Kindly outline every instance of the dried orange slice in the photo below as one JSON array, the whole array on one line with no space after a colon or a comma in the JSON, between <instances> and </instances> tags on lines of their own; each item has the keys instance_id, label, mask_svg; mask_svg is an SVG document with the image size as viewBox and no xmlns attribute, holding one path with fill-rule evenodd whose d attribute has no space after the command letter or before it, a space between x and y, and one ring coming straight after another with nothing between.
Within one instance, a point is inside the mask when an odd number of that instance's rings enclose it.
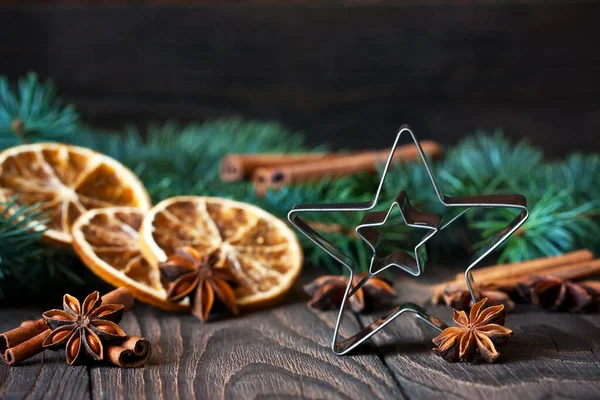
<instances>
[{"instance_id":1,"label":"dried orange slice","mask_svg":"<svg viewBox=\"0 0 600 400\"><path fill-rule=\"evenodd\" d=\"M272 304L290 289L301 270L303 259L302 251L296 236L284 222L256 206L221 198L188 196L167 199L153 207L145 216L140 230L141 250L145 258L154 266L163 261L177 249L183 246L192 246L204 256L214 252L219 258L217 265L228 268L236 275L239 285L235 290L237 306L244 308L253 308Z\"/></svg>"},{"instance_id":2,"label":"dried orange slice","mask_svg":"<svg viewBox=\"0 0 600 400\"><path fill-rule=\"evenodd\" d=\"M151 207L149 197L143 185L131 171L115 160L92 150L58 143L40 143L17 146L7 149L0 154L0 200L7 201L16 195L18 204L30 205L40 203L40 207L49 214L48 229L43 236L51 242L67 245L71 243L71 227L76 218L90 209L118 206L132 206L145 211Z\"/></svg>"},{"instance_id":3,"label":"dried orange slice","mask_svg":"<svg viewBox=\"0 0 600 400\"><path fill-rule=\"evenodd\" d=\"M187 305L172 303L166 300L166 292L162 284L159 271L148 263L140 253L138 232L143 220L143 214L138 208L124 207L116 207L91 210L80 216L72 226L73 246L78 255L89 269L105 281L117 287L124 286L128 288L137 299L168 310L180 310L187 309Z\"/></svg>"}]
</instances>

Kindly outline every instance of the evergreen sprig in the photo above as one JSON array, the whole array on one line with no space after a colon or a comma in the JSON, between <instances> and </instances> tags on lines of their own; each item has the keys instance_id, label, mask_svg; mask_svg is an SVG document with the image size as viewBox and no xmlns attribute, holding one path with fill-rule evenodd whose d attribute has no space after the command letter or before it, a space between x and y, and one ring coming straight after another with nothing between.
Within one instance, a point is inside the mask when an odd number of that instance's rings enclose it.
<instances>
[{"instance_id":1,"label":"evergreen sprig","mask_svg":"<svg viewBox=\"0 0 600 400\"><path fill-rule=\"evenodd\" d=\"M527 222L511 237L507 241L500 257L500 262L516 261L560 254L583 247L594 249L598 247L598 239L600 235L600 225L594 219L591 213L598 209L598 203L594 201L576 202L572 192L567 189L560 189L556 187L549 187L538 193L529 192L530 216ZM473 221L470 226L475 229L479 229L483 237L491 236L507 225L515 216L515 212L502 209L492 211L486 220Z\"/></svg>"},{"instance_id":2,"label":"evergreen sprig","mask_svg":"<svg viewBox=\"0 0 600 400\"><path fill-rule=\"evenodd\" d=\"M453 196L474 195L483 193L516 192L521 188L520 184L532 170L536 169L541 163L543 156L542 151L532 147L524 140L513 143L504 136L502 130L497 130L490 134L479 131L473 136L465 138L455 147L448 151L439 171L440 184L448 190Z\"/></svg>"},{"instance_id":3,"label":"evergreen sprig","mask_svg":"<svg viewBox=\"0 0 600 400\"><path fill-rule=\"evenodd\" d=\"M60 140L64 137L75 132L78 126L78 115L73 106L69 105L64 106L62 100L56 96L56 89L52 81L40 82L36 74L30 73L24 78L20 79L16 87L11 87L6 77L0 77L0 145L6 147L37 139L50 140Z\"/></svg>"},{"instance_id":4,"label":"evergreen sprig","mask_svg":"<svg viewBox=\"0 0 600 400\"><path fill-rule=\"evenodd\" d=\"M18 206L15 198L8 202L0 202L0 242L0 280L13 279L17 281L25 281L31 278L35 273L36 265L32 265L32 261L36 261L41 257L43 249L39 246L39 241L45 229L43 225L47 222L37 204L30 206ZM3 289L0 285L0 296Z\"/></svg>"},{"instance_id":5,"label":"evergreen sprig","mask_svg":"<svg viewBox=\"0 0 600 400\"><path fill-rule=\"evenodd\" d=\"M229 119L182 126L171 121L162 125L150 124L146 132L127 127L123 132L107 132L81 125L73 106L64 107L51 83L41 83L31 74L19 82L16 90L11 89L6 78L0 78L0 148L5 148L24 141L60 141L97 150L121 161L135 172L146 186L154 202L177 195L204 195L230 198L255 204L283 219L294 204L360 201L370 200L378 184L378 176L359 174L343 178L287 187L279 191L270 191L262 198L257 197L252 185L246 182L224 183L219 180L219 164L224 155L231 152L297 152L317 150L306 145L301 135L289 131L279 124ZM600 251L600 204L600 155L572 155L562 162L544 162L542 151L523 141L515 143L506 138L500 130L489 134L480 131L447 150L444 158L430 164L443 193L454 196L484 193L520 193L528 198L531 214L526 224L504 244L500 253L500 261L515 261L559 253L583 247ZM64 251L51 250L39 240L40 230L23 230L25 226L5 213L0 218L0 289L16 279L27 284L39 278L42 269L53 278L67 276L77 280L75 257ZM482 240L505 226L514 216L510 210L492 210L475 214L467 214L432 241L429 249L432 254L454 254L460 249L472 252ZM415 206L429 212L448 212L438 202L425 170L420 162L392 166L382 192L382 204L396 197L399 190L406 190ZM370 255L353 231L363 216L353 212L314 216L313 223L337 246L354 255L360 265L367 267ZM300 235L307 263L338 268L330 258ZM396 246L411 241L411 232L400 225L385 227ZM20 210L23 221L41 217L33 206ZM27 247L27 251L15 251L11 243ZM23 122L16 131L14 124L16 120Z\"/></svg>"},{"instance_id":6,"label":"evergreen sprig","mask_svg":"<svg viewBox=\"0 0 600 400\"><path fill-rule=\"evenodd\" d=\"M80 262L72 252L66 249L53 247L43 242L41 238L46 229L47 218L45 213L40 209L39 204L28 206L18 205L16 196L7 202L0 202L0 300L4 299L8 293L17 293L24 288L31 291L63 281L83 283L81 274L74 273L72 269L80 267Z\"/></svg>"}]
</instances>

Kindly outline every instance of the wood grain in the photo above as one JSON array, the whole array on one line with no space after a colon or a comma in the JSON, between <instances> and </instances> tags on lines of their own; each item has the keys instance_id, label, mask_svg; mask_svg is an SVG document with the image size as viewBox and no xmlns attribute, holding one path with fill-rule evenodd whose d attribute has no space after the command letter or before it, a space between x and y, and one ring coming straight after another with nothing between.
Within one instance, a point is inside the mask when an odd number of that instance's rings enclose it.
<instances>
[{"instance_id":1,"label":"wood grain","mask_svg":"<svg viewBox=\"0 0 600 400\"><path fill-rule=\"evenodd\" d=\"M287 398L401 398L402 394L391 374L378 357L365 354L350 358L335 357L330 349L330 339L335 319L335 312L319 313L309 309L300 301L273 309L254 312L235 319L218 319L204 325L191 316L163 312L138 303L133 312L127 313L120 325L129 334L146 336L153 344L153 354L145 368L123 369L105 364L67 368L63 353L46 352L17 367L0 366L0 398L51 397L130 399L128 398L217 398L229 399L262 397ZM24 319L38 315L39 311L2 310L0 314L0 329L7 329L18 324ZM347 315L351 328L356 329L358 322L354 315Z\"/></svg>"},{"instance_id":2,"label":"wood grain","mask_svg":"<svg viewBox=\"0 0 600 400\"><path fill-rule=\"evenodd\" d=\"M193 398L228 399L270 397L279 398L399 398L401 394L390 374L377 357L370 355L362 355L350 358L338 358L330 352L329 343L334 317L332 313L317 314L300 303L283 306L273 310L260 311L232 320L225 320L202 324L193 317L169 314L143 306L136 307L135 311L127 315L121 325L126 331L143 335L153 343L154 355L144 369L91 368L92 395L100 392L105 398Z\"/></svg>"},{"instance_id":3,"label":"wood grain","mask_svg":"<svg viewBox=\"0 0 600 400\"><path fill-rule=\"evenodd\" d=\"M506 326L514 331L513 343L499 349L503 359L499 364L448 363L433 353L431 339L436 333L411 317L397 321L374 339L379 355L394 373L404 392L410 398L436 398L451 399L474 398L503 398L526 399L555 398L598 398L600 394L600 365L598 357L600 314L581 315L540 311L532 306L519 306L517 312L507 315ZM428 302L428 286L411 279L399 278L406 282L399 284L400 302L409 301L423 304ZM451 322L451 312L447 307L428 304L427 308L445 321ZM369 323L373 317L361 317L363 324Z\"/></svg>"},{"instance_id":4,"label":"wood grain","mask_svg":"<svg viewBox=\"0 0 600 400\"><path fill-rule=\"evenodd\" d=\"M315 312L299 301L229 319L218 319L203 325L191 316L167 313L139 303L120 324L130 334L146 336L153 344L153 356L144 368L122 369L106 365L67 367L62 353L47 352L18 367L0 366L0 398L107 398L111 399L209 398L235 399L240 398L428 398L459 399L464 398L535 399L551 397L591 399L600 397L600 335L600 314L571 314L547 312L523 305L507 317L507 326L515 331L513 343L500 348L503 359L500 365L449 363L433 354L431 339L436 333L410 316L396 320L353 356L335 357L329 347L336 312ZM400 274L393 276L401 300L427 304L428 298L427 283L441 275L453 275L457 269L431 267L423 279L412 279ZM0 329L5 330L39 314L37 310L10 310L0 310ZM347 315L341 333L347 335L371 321L374 315L356 317ZM428 309L450 322L450 310L444 307L427 305ZM291 298L302 299L297 293Z\"/></svg>"}]
</instances>

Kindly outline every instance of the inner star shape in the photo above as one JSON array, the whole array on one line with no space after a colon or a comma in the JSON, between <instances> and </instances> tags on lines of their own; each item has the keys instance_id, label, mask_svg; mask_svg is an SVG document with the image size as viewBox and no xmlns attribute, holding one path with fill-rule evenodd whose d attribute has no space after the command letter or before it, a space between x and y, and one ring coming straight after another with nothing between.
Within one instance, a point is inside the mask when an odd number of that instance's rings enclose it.
<instances>
[{"instance_id":1,"label":"inner star shape","mask_svg":"<svg viewBox=\"0 0 600 400\"><path fill-rule=\"evenodd\" d=\"M423 272L427 259L425 244L429 239L439 231L442 221L442 216L436 214L422 213L412 206L406 192L402 190L395 200L387 211L374 211L366 213L361 223L356 229L358 236L370 247L374 254L370 262L369 271L371 275L377 274L392 266L399 268L414 276L418 276ZM399 208L404 224L413 228L427 231L414 249L414 257L404 250L397 250L385 255L381 255L384 238L378 228L384 226L395 208Z\"/></svg>"}]
</instances>

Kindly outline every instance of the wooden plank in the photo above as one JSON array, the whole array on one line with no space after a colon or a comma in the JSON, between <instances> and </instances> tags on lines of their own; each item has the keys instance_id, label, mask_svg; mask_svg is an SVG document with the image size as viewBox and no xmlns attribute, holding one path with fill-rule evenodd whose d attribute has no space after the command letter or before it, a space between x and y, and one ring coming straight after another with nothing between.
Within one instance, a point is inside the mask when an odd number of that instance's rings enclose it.
<instances>
[{"instance_id":1,"label":"wooden plank","mask_svg":"<svg viewBox=\"0 0 600 400\"><path fill-rule=\"evenodd\" d=\"M500 348L503 359L501 363L490 365L486 364L448 363L433 353L431 339L437 333L413 318L400 319L374 339L385 362L394 372L406 395L410 398L437 398L450 399L473 398L505 398L524 399L555 398L598 398L600 394L600 360L596 352L600 343L600 339L597 334L600 323L600 314L582 315L545 312L531 306L522 306L514 313L508 315L506 325L514 331L513 343ZM426 284L402 276L398 285L401 302L408 301L425 304L429 295ZM447 322L451 322L451 312L447 307L428 305L427 309ZM361 317L364 324L372 321L373 317Z\"/></svg>"},{"instance_id":2,"label":"wooden plank","mask_svg":"<svg viewBox=\"0 0 600 400\"><path fill-rule=\"evenodd\" d=\"M298 301L272 309L254 312L235 319L222 319L203 325L192 317L168 313L140 304L123 319L122 325L126 331L147 337L154 343L154 354L147 367L138 369L122 369L110 366L67 367L61 354L48 352L18 367L0 366L0 398L46 397L77 398L160 398L165 397L232 398L268 396L277 397L378 398L507 398L530 399L553 397L597 398L600 394L600 361L599 314L580 315L544 312L527 306L508 316L507 326L515 331L514 342L501 348L503 362L495 365L458 363L451 364L432 354L430 341L435 332L410 317L397 320L373 340L377 347L367 346L352 356L336 357L329 350L329 341L335 318L335 312L315 312ZM417 280L398 275L396 282L401 301L427 302L428 295L426 282L434 277L430 268L429 277ZM0 329L5 330L15 326L24 319L34 318L40 311L7 309L1 312ZM349 314L341 333L346 335L359 328L356 320ZM448 322L451 312L445 307L427 307ZM360 317L362 324L369 323L373 316ZM456 271L443 269L442 274L450 274Z\"/></svg>"},{"instance_id":3,"label":"wooden plank","mask_svg":"<svg viewBox=\"0 0 600 400\"><path fill-rule=\"evenodd\" d=\"M328 346L336 313L315 313L302 303L297 302L272 309L250 313L235 319L224 319L202 324L191 316L163 312L138 302L133 312L126 314L121 325L129 334L146 336L153 344L154 354L145 368L123 369L107 365L67 367L63 353L46 352L16 367L0 366L0 398L44 397L125 399L130 398L234 398L262 396L283 396L343 398L363 397L376 398L401 398L402 394L389 371L375 355L361 355L351 358L335 357ZM0 313L0 330L7 330L17 325L24 319L34 318L40 311L8 309ZM347 318L356 328L357 320L350 314Z\"/></svg>"},{"instance_id":4,"label":"wooden plank","mask_svg":"<svg viewBox=\"0 0 600 400\"><path fill-rule=\"evenodd\" d=\"M69 367L64 358L64 353L47 351L32 358L17 366L9 367L0 361L0 398L5 399L40 398L56 399L56 398L77 400L90 398L89 391L89 377L86 366ZM18 326L23 320L39 318L41 311L29 309L3 309L0 313L0 331L3 332Z\"/></svg>"},{"instance_id":5,"label":"wooden plank","mask_svg":"<svg viewBox=\"0 0 600 400\"><path fill-rule=\"evenodd\" d=\"M360 355L353 357L335 357L328 346L335 319L332 313L315 313L301 303L293 303L272 309L254 312L235 319L228 319L202 324L193 317L166 313L139 303L133 312L126 315L121 325L126 331L143 335L153 343L154 354L146 368L128 370L108 367L91 367L91 390L94 397L115 399L130 398L191 398L230 399L263 397L332 398L401 398L402 394L387 369L375 355Z\"/></svg>"}]
</instances>

